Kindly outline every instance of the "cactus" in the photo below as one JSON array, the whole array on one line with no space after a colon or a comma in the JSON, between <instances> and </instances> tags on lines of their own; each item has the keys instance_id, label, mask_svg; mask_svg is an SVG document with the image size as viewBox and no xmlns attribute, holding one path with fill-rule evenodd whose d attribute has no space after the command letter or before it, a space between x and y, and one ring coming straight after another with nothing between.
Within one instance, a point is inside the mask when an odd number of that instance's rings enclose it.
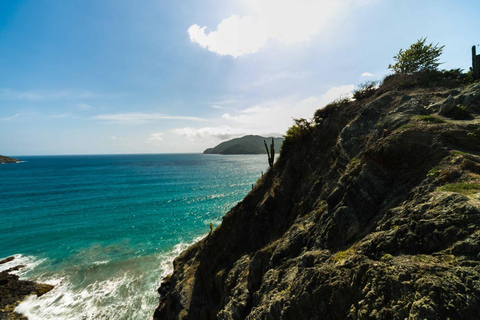
<instances>
[{"instance_id":1,"label":"cactus","mask_svg":"<svg viewBox=\"0 0 480 320\"><path fill-rule=\"evenodd\" d=\"M268 160L268 162L271 169L273 166L275 154L274 144L274 140L272 137L272 141L270 145L270 151L267 145L265 140L264 139L264 144L267 152Z\"/></svg>"},{"instance_id":2,"label":"cactus","mask_svg":"<svg viewBox=\"0 0 480 320\"><path fill-rule=\"evenodd\" d=\"M477 55L476 52L476 46L472 46L472 67L473 75L474 79L480 79L480 55Z\"/></svg>"}]
</instances>

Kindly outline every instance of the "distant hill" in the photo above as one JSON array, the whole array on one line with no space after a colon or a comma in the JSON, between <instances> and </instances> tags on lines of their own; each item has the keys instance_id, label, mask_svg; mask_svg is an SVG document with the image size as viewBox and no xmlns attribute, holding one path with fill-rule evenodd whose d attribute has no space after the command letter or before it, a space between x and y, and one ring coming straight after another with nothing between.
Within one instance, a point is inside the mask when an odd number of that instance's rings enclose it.
<instances>
[{"instance_id":1,"label":"distant hill","mask_svg":"<svg viewBox=\"0 0 480 320\"><path fill-rule=\"evenodd\" d=\"M12 158L0 155L0 164L9 163L17 163L19 160Z\"/></svg>"},{"instance_id":2,"label":"distant hill","mask_svg":"<svg viewBox=\"0 0 480 320\"><path fill-rule=\"evenodd\" d=\"M213 148L206 149L203 153L206 154L222 154L226 155L241 154L266 154L266 150L264 145L264 141L266 141L269 147L271 142L272 137L264 137L256 135L249 135L239 138L238 138L223 142ZM283 142L284 138L273 138L275 147L276 153L278 153Z\"/></svg>"}]
</instances>

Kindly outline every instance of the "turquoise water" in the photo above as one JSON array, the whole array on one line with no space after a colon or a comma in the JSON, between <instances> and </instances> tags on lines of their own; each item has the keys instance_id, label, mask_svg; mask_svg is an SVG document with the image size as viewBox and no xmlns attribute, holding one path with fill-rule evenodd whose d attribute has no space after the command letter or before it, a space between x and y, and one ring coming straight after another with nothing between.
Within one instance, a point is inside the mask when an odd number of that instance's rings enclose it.
<instances>
[{"instance_id":1,"label":"turquoise water","mask_svg":"<svg viewBox=\"0 0 480 320\"><path fill-rule=\"evenodd\" d=\"M210 221L218 225L226 212L245 196L267 166L266 156L232 156L189 154L185 155L130 155L17 157L24 162L17 164L0 165L0 258L15 255L15 264L21 263L27 266L18 273L21 277L54 284L56 289L39 298L31 297L16 309L31 319L150 319L158 300L156 290L163 277L171 271L171 262L182 250L208 233ZM0 266L1 270L11 266L14 262Z\"/></svg>"}]
</instances>

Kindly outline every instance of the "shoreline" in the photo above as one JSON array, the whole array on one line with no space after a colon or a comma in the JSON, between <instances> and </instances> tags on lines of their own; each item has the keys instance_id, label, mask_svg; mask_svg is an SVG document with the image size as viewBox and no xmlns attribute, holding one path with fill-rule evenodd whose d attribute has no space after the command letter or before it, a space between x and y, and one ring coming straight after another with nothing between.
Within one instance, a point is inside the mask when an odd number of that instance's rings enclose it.
<instances>
[{"instance_id":1,"label":"shoreline","mask_svg":"<svg viewBox=\"0 0 480 320\"><path fill-rule=\"evenodd\" d=\"M72 291L72 284L69 277L58 270L54 273L63 281L53 281L43 278L30 277L27 275L37 267L31 268L30 261L23 259L24 254L16 254L0 259L0 283L0 319L20 320L31 319L48 319L77 318L75 316L94 316L98 319L112 319L112 314L107 309L117 309L113 312L119 319L144 318L152 318L154 310L159 298L158 289L164 280L173 273L173 261L186 249L205 238L208 234L203 234L186 242L182 241L176 244L167 250L142 257L138 257L124 261L123 267L116 262L105 261L101 264L94 263L90 267L84 266L101 274L105 274L105 270L116 266L111 278L107 279L86 279L87 282L98 282L95 292L91 292L93 298L82 299L83 295L91 286ZM130 285L118 283L119 278L129 278L133 281L143 281L142 289L143 293L136 297L129 297L148 304L142 308L135 310L133 303L126 314L121 309L124 304L121 300L115 301L110 301L105 305L96 301L95 297L107 297L103 289L108 286L112 295L127 298L125 288ZM150 271L145 273L140 270L145 263ZM64 297L77 297L68 304ZM47 295L42 296L54 288L56 289ZM129 269L133 265L137 265L137 268ZM87 313L83 314L79 308L83 309ZM48 284L38 283L34 281L45 282ZM28 279L37 279L32 282ZM137 260L137 263L131 263ZM139 269L142 274L138 273Z\"/></svg>"},{"instance_id":2,"label":"shoreline","mask_svg":"<svg viewBox=\"0 0 480 320\"><path fill-rule=\"evenodd\" d=\"M19 270L26 266L19 264L11 267L6 270L0 272L0 315L2 319L29 319L15 311L16 307L29 296L34 294L39 297L54 289L53 285L38 283L27 280L20 280L18 275L10 273ZM15 256L11 256L0 261L0 265L6 264L15 260Z\"/></svg>"}]
</instances>

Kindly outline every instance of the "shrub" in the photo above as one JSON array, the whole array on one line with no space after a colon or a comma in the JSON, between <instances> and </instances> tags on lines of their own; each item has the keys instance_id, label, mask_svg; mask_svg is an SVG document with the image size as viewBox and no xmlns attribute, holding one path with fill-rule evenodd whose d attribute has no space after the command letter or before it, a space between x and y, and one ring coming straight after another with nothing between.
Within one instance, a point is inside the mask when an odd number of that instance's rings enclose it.
<instances>
[{"instance_id":1,"label":"shrub","mask_svg":"<svg viewBox=\"0 0 480 320\"><path fill-rule=\"evenodd\" d=\"M427 38L420 39L406 50L400 49L397 55L394 56L395 64L389 66L388 68L393 70L396 74L409 74L426 71L437 71L440 64L439 57L442 53L444 46L435 45L431 43L427 45L425 43Z\"/></svg>"},{"instance_id":2,"label":"shrub","mask_svg":"<svg viewBox=\"0 0 480 320\"><path fill-rule=\"evenodd\" d=\"M438 189L441 191L453 192L462 194L469 195L480 192L480 184L470 183L454 183L452 184L448 184L441 187Z\"/></svg>"},{"instance_id":3,"label":"shrub","mask_svg":"<svg viewBox=\"0 0 480 320\"><path fill-rule=\"evenodd\" d=\"M311 123L307 120L303 118L299 118L301 119L294 119L295 124L287 130L287 132L285 136L285 141L287 142L300 140L301 139L313 131L313 127Z\"/></svg>"},{"instance_id":4,"label":"shrub","mask_svg":"<svg viewBox=\"0 0 480 320\"><path fill-rule=\"evenodd\" d=\"M293 119L295 124L288 129L283 143L281 149L281 155L284 155L289 152L295 145L311 136L314 129L314 127L311 122L303 118L298 119Z\"/></svg>"},{"instance_id":5,"label":"shrub","mask_svg":"<svg viewBox=\"0 0 480 320\"><path fill-rule=\"evenodd\" d=\"M397 90L398 89L402 90L417 87L456 87L460 85L465 85L474 82L472 75L468 73L463 73L462 69L454 69L450 70L441 70L443 71L433 70L409 74L404 74L398 73L387 75L381 83L379 88L382 93L393 89Z\"/></svg>"},{"instance_id":6,"label":"shrub","mask_svg":"<svg viewBox=\"0 0 480 320\"><path fill-rule=\"evenodd\" d=\"M436 166L429 170L428 174L427 172L427 177L432 178L433 178L437 177L440 173L440 169Z\"/></svg>"},{"instance_id":7,"label":"shrub","mask_svg":"<svg viewBox=\"0 0 480 320\"><path fill-rule=\"evenodd\" d=\"M393 256L387 253L388 254L386 254L381 257L381 261L384 262L388 262L392 260L393 258Z\"/></svg>"},{"instance_id":8,"label":"shrub","mask_svg":"<svg viewBox=\"0 0 480 320\"><path fill-rule=\"evenodd\" d=\"M457 69L443 70L442 69L442 73L444 77L444 78L452 80L460 84L466 84L473 83L474 81L473 77L473 73L470 71L466 73L460 68L455 68Z\"/></svg>"},{"instance_id":9,"label":"shrub","mask_svg":"<svg viewBox=\"0 0 480 320\"><path fill-rule=\"evenodd\" d=\"M345 106L349 104L351 101L350 97L346 96L337 99L327 105L323 108L317 110L314 115L314 120L316 124L318 124L323 120L329 117L329 116L340 108Z\"/></svg>"},{"instance_id":10,"label":"shrub","mask_svg":"<svg viewBox=\"0 0 480 320\"><path fill-rule=\"evenodd\" d=\"M333 259L335 262L341 262L346 259L354 255L355 254L355 250L351 248L348 249L344 251L339 251L334 254Z\"/></svg>"},{"instance_id":11,"label":"shrub","mask_svg":"<svg viewBox=\"0 0 480 320\"><path fill-rule=\"evenodd\" d=\"M372 96L373 94L376 90L378 86L378 82L373 80L369 80L371 81L366 81L360 84L357 89L353 91L353 98L356 100L360 100Z\"/></svg>"},{"instance_id":12,"label":"shrub","mask_svg":"<svg viewBox=\"0 0 480 320\"><path fill-rule=\"evenodd\" d=\"M420 116L415 116L414 119L417 120L424 122L431 123L436 123L440 124L441 123L445 123L446 121L442 119L435 116L429 115L424 115Z\"/></svg>"}]
</instances>

